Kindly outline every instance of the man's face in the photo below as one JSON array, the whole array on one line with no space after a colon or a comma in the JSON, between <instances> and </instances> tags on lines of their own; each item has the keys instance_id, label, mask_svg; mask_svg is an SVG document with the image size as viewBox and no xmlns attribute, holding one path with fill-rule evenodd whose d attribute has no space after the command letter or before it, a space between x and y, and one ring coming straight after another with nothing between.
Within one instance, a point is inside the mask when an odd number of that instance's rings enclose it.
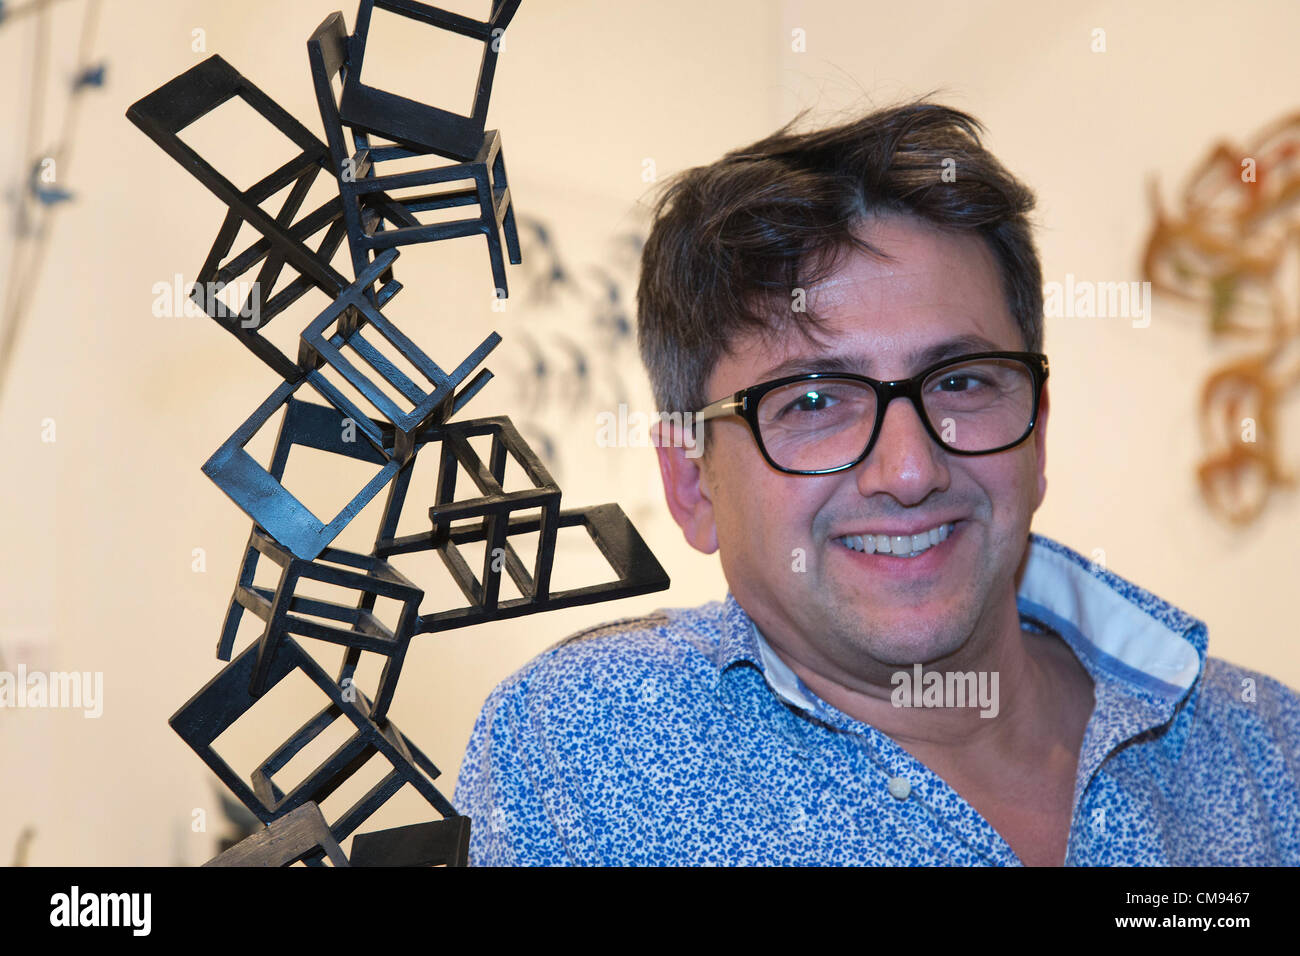
<instances>
[{"instance_id":1,"label":"man's face","mask_svg":"<svg viewBox=\"0 0 1300 956\"><path fill-rule=\"evenodd\" d=\"M929 662L959 651L971 637L1014 622L1015 573L1025 551L1031 516L1045 494L1046 393L1034 434L1017 448L985 456L954 456L937 446L907 399L891 402L871 454L853 469L819 477L784 474L767 465L744 421L732 416L711 421L703 471L663 464L670 505L692 544L706 553L718 549L731 592L769 638L783 647L800 646L850 673L867 676L878 666ZM844 369L882 380L910 377L930 363L914 358L922 351L958 337L968 337L953 355L988 350L1024 350L1023 340L1006 304L995 259L978 235L943 232L910 217L873 218L858 230L862 238L893 257L888 262L851 250L831 276L806 291L808 306L826 323L820 348L792 331L778 340L742 339L718 362L706 386L710 402L766 380L810 370L804 360L839 357ZM853 551L839 540L842 535L925 530L955 521L949 540L914 559Z\"/></svg>"}]
</instances>

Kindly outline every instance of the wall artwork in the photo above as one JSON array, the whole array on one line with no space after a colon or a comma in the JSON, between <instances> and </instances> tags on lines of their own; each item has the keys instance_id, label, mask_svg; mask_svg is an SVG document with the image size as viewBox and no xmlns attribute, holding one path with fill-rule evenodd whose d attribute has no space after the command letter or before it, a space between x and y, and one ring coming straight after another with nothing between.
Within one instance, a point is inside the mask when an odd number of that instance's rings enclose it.
<instances>
[{"instance_id":1,"label":"wall artwork","mask_svg":"<svg viewBox=\"0 0 1300 956\"><path fill-rule=\"evenodd\" d=\"M1197 470L1203 498L1214 513L1232 524L1245 525L1259 518L1272 492L1295 488L1296 476L1286 465L1285 440L1279 429L1279 407L1300 390L1300 121L1299 113L1284 117L1258 133L1248 145L1220 141L1212 147L1190 175L1174 209L1166 208L1152 187L1154 221L1143 256L1143 274L1156 292L1203 308L1212 340L1237 352L1212 372L1201 388L1200 423L1205 455Z\"/></svg>"}]
</instances>

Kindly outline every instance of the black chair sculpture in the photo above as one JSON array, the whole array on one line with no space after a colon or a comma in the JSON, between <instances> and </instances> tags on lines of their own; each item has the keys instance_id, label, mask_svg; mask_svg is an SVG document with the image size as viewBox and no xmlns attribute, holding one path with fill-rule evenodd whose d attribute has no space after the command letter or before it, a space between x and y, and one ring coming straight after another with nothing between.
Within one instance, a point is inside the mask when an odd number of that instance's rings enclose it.
<instances>
[{"instance_id":1,"label":"black chair sculpture","mask_svg":"<svg viewBox=\"0 0 1300 956\"><path fill-rule=\"evenodd\" d=\"M350 866L363 867L423 867L436 866L463 867L468 865L468 850L471 822L470 817L458 816L444 819L356 835L353 840Z\"/></svg>"},{"instance_id":2,"label":"black chair sculpture","mask_svg":"<svg viewBox=\"0 0 1300 956\"><path fill-rule=\"evenodd\" d=\"M619 506L614 503L560 510L561 491L545 467L505 415L429 427L416 436L420 446L439 441L441 446L434 504L428 509L431 531L397 537L396 530L410 482L411 471L404 469L392 484L373 553L381 557L436 550L468 602L466 606L438 611L422 609L415 633L427 633L652 592L668 587L668 576ZM556 591L550 586L558 531L582 526L616 577L611 581ZM536 553L531 571L524 566L510 540L537 534ZM507 492L503 487L507 457L515 459L529 485ZM480 543L484 546L481 573L476 576L461 552L463 546ZM501 575L508 573L521 597L500 600ZM492 436L486 464L470 443L470 438ZM457 476L465 474L475 486L469 495L457 495Z\"/></svg>"},{"instance_id":3,"label":"black chair sculpture","mask_svg":"<svg viewBox=\"0 0 1300 956\"><path fill-rule=\"evenodd\" d=\"M425 593L384 560L328 547L316 561L302 561L280 548L260 529L254 529L250 545L282 568L275 594L266 609L266 627L259 644L249 692L260 697L266 690L272 664L280 646L291 635L314 638L353 649L378 653L385 659L370 718L381 722L388 713ZM359 595L359 606L353 607L297 594L301 580L319 581ZM386 597L401 605L398 618L390 629L372 612L375 597ZM339 679L340 686L356 670L352 668ZM324 623L322 619L350 625L346 628ZM363 597L371 598L367 607Z\"/></svg>"},{"instance_id":4,"label":"black chair sculpture","mask_svg":"<svg viewBox=\"0 0 1300 956\"><path fill-rule=\"evenodd\" d=\"M350 149L332 79L340 76L345 86L350 78L349 48L359 51L361 43L349 43L341 12L327 17L307 41L316 96L340 193L355 275L359 276L369 268L371 253L401 245L478 235L485 236L498 298L509 293L501 237L503 231L511 264L521 263L521 253L499 132L481 133L465 161L388 175L378 175L377 164L438 153L431 147L372 146L361 125L351 124L354 149ZM414 214L464 206L475 207L474 216L449 222L423 223ZM387 191L468 181L474 185L466 188L453 188L395 199ZM366 219L365 209L374 209L375 217Z\"/></svg>"},{"instance_id":5,"label":"black chair sculpture","mask_svg":"<svg viewBox=\"0 0 1300 956\"><path fill-rule=\"evenodd\" d=\"M445 421L452 412L462 407L492 375L483 369L458 394L454 389L501 340L493 331L456 370L445 372L370 302L369 291L373 283L389 269L399 250L387 249L302 332L299 362L312 385L330 402L357 422L367 419L366 413L322 372L328 366L384 417L395 439L388 445L383 437L378 440L398 461L407 462L415 453L414 435L422 428ZM382 340L429 384L415 382L375 345ZM384 391L383 384L398 393L396 399ZM404 401L412 407L406 412L396 402Z\"/></svg>"},{"instance_id":6,"label":"black chair sculpture","mask_svg":"<svg viewBox=\"0 0 1300 956\"><path fill-rule=\"evenodd\" d=\"M360 0L350 52L352 63L344 82L340 109L344 122L357 129L405 144L411 149L429 151L460 160L473 160L481 150L494 75L503 34L519 7L522 0L494 0L488 21L479 21L415 0ZM465 116L366 85L363 75L374 9L384 10L482 43L483 49L471 114Z\"/></svg>"},{"instance_id":7,"label":"black chair sculpture","mask_svg":"<svg viewBox=\"0 0 1300 956\"><path fill-rule=\"evenodd\" d=\"M408 783L444 818L458 816L452 805L431 782L441 774L437 767L388 720L374 720L369 699L353 687L342 688L291 638L286 638L278 647L267 676L268 690L295 671L311 680L329 703L253 771L249 781L244 780L213 747L214 742L239 719L256 708L259 698L248 690L260 648L254 643L236 657L170 718L169 724L249 810L267 825L310 801L320 805L371 758L383 759L393 768L377 784L328 825L333 839L341 843L384 803ZM286 794L272 778L293 759L339 720L350 722L354 731L348 739Z\"/></svg>"},{"instance_id":8,"label":"black chair sculpture","mask_svg":"<svg viewBox=\"0 0 1300 956\"><path fill-rule=\"evenodd\" d=\"M406 461L398 457L395 450L401 443L391 430L362 415L350 415L336 408L319 413L313 430L287 428L296 392L314 377L308 376L295 383L283 382L204 464L201 469L229 498L278 542L300 559L314 560L377 493L397 474ZM380 466L375 474L331 520L318 517L282 484L288 451L297 443ZM458 393L454 389L500 340L494 332L453 373L444 373L444 380L432 397L432 406L445 418L455 414L491 376L483 371ZM271 465L265 468L244 449L281 407L287 410ZM412 457L418 447L412 444Z\"/></svg>"},{"instance_id":9,"label":"black chair sculpture","mask_svg":"<svg viewBox=\"0 0 1300 956\"><path fill-rule=\"evenodd\" d=\"M333 299L348 286L350 281L329 264L346 234L341 200L336 197L302 218L295 218L318 173L333 174L327 146L221 57L215 54L131 105L126 116L225 204L229 210L199 275L193 297L208 314L287 381L295 381L303 375L296 362L258 333L275 317L314 286ZM182 131L235 97L240 99L301 150L299 155L242 191L180 137ZM263 265L244 305L233 313L216 294L217 289L258 266ZM226 259L245 221L264 236L245 251ZM386 272L376 303L383 306L401 287ZM289 191L280 210L272 216L260 205L287 187ZM286 264L297 273L279 292L274 291ZM325 234L314 251L305 241L324 230ZM373 220L376 214L366 209L365 218Z\"/></svg>"},{"instance_id":10,"label":"black chair sculpture","mask_svg":"<svg viewBox=\"0 0 1300 956\"><path fill-rule=\"evenodd\" d=\"M349 867L349 862L330 832L317 803L308 801L204 864L205 867L283 867L301 863L310 866L324 866L327 859L334 867Z\"/></svg>"},{"instance_id":11,"label":"black chair sculpture","mask_svg":"<svg viewBox=\"0 0 1300 956\"><path fill-rule=\"evenodd\" d=\"M360 0L357 34L349 39L340 13L329 16L308 41L309 64L328 142L321 141L218 56L210 57L131 106L129 118L221 200L228 211L192 294L210 315L274 370L283 380L203 466L203 470L254 522L216 649L226 666L173 715L169 724L265 827L209 865L464 866L471 825L433 785L440 772L398 729L388 716L410 642L415 635L661 590L669 584L664 570L616 503L562 511L561 490L506 416L452 421L492 376L479 367L501 338L493 331L452 371L444 371L383 312L400 287L392 272L399 246L483 233L487 241L497 295L506 295L505 251L516 264L521 255L499 132L483 131L501 36L521 0L494 0L489 18L482 22L413 0ZM376 9L482 42L484 50L472 112L463 116L367 86L360 77ZM191 124L237 97L297 146L298 155L242 191L180 137ZM326 703L246 776L236 772L215 749L227 730L255 710L290 676L319 690ZM336 515L319 517L284 486L288 458L295 448L314 449L373 471ZM614 581L556 590L551 581L560 532L581 526L614 573ZM398 570L399 555L435 550L467 603L450 609L421 606L434 588L417 585ZM409 785L442 819L355 835L349 862L340 845L388 800ZM269 321L315 289L330 300L299 333L296 357L285 354L261 333ZM431 443L439 444L438 475L419 506L427 509L427 531L397 535L419 453ZM333 540L386 486L389 490L370 555L332 547ZM382 777L348 808L335 813L333 795L373 761L389 765ZM283 781L341 725L347 737L297 783ZM279 412L284 414L267 466L244 449ZM244 305L233 312L217 289L257 270ZM386 658L371 696L357 686L356 677L366 653ZM380 176L378 163L438 156L439 167ZM322 170L339 192L311 213L300 213ZM323 643L343 648L343 663L333 678L312 655ZM476 215L454 222L422 223L415 214L473 206ZM346 238L355 282L331 266ZM245 223L262 235L244 250L232 252ZM255 638L235 648L244 620L261 625ZM524 476L524 487L507 486L506 469L512 460ZM482 567L472 569L468 548L483 546ZM521 596L502 596L503 571ZM537 546L530 564L520 557L533 535ZM322 395L325 405L301 400L303 389ZM372 134L398 145L370 144ZM284 192L278 210L263 208ZM442 191L408 196L429 185ZM474 488L457 489L462 474ZM473 444L488 440L483 457Z\"/></svg>"}]
</instances>

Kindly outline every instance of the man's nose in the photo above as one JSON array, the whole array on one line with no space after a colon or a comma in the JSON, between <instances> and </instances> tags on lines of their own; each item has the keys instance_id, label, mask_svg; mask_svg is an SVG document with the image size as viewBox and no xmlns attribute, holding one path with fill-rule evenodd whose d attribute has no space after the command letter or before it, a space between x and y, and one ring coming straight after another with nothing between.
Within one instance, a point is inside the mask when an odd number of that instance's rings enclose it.
<instances>
[{"instance_id":1,"label":"man's nose","mask_svg":"<svg viewBox=\"0 0 1300 956\"><path fill-rule=\"evenodd\" d=\"M944 490L950 481L944 452L931 436L912 402L902 395L889 403L875 443L864 462L857 468L859 489L865 497L884 491L906 506L918 504L936 489Z\"/></svg>"}]
</instances>

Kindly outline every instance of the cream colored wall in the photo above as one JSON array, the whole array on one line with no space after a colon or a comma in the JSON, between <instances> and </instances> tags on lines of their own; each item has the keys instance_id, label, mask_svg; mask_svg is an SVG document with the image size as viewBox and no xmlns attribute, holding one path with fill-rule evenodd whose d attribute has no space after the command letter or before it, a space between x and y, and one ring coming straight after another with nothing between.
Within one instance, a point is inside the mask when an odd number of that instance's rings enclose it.
<instances>
[{"instance_id":1,"label":"cream colored wall","mask_svg":"<svg viewBox=\"0 0 1300 956\"><path fill-rule=\"evenodd\" d=\"M154 284L198 269L220 220L219 203L123 118L129 103L216 51L314 129L318 127L302 42L339 0L122 0L105 3L97 49L109 58L109 86L84 102L74 160L61 174L78 199L61 213L0 411L4 546L0 551L0 648L7 668L104 672L103 717L39 709L0 713L0 861L27 824L36 827L32 864L195 864L211 856L219 823L209 773L165 722L220 667L212 654L249 524L198 467L272 389L275 377L207 319L153 317ZM1250 4L1227 15L1216 4L985 4L902 4L528 0L508 33L488 124L503 131L518 208L551 223L575 264L601 263L611 235L635 226L646 158L664 175L762 135L806 106L826 116L931 90L984 120L992 149L1037 190L1045 279L1133 280L1148 216L1143 183L1154 173L1170 193L1215 137L1244 137L1296 105L1290 43L1300 25L1300 9L1288 2ZM1300 572L1295 543L1300 499L1279 496L1257 527L1231 532L1206 514L1192 481L1200 451L1193 416L1201 379L1223 356L1208 346L1196 312L1158 301L1149 329L1107 319L1049 319L1045 346L1052 358L1049 493L1034 528L1086 553L1103 548L1108 565L1209 622L1212 653L1300 685L1289 599ZM618 500L674 578L668 593L421 638L409 656L392 716L441 768L448 796L478 706L494 684L559 637L600 620L717 599L726 589L716 558L691 552L664 509L651 449L599 449L593 421L578 419L562 433L558 474L567 506ZM503 372L523 362L517 336L567 329L569 305L530 308L520 295L495 314L482 243L466 240L402 253L406 330L443 364L453 364L492 328L507 340L489 365ZM3 116L12 130L22 123L31 19L0 27ZM527 413L505 373L474 402L473 415ZM612 371L648 410L648 387L627 348ZM81 0L61 4L55 45L68 57ZM420 805L406 801L372 820L374 827L421 820ZM1290 462L1300 462L1300 427L1293 400L1283 424ZM251 762L280 741L252 732L235 755ZM28 163L10 141L2 155L9 184ZM418 69L424 48L413 30L398 60ZM369 510L339 543L365 548ZM276 702L277 720L306 719L298 699ZM1107 53L1089 52L1092 28L1106 29ZM192 831L193 810L208 811L208 833ZM806 52L791 50L792 30L805 30ZM190 49L197 28L206 31L206 54ZM56 441L41 441L43 420L55 420ZM207 570L193 571L194 549L203 548ZM486 1L457 7L480 15Z\"/></svg>"}]
</instances>

